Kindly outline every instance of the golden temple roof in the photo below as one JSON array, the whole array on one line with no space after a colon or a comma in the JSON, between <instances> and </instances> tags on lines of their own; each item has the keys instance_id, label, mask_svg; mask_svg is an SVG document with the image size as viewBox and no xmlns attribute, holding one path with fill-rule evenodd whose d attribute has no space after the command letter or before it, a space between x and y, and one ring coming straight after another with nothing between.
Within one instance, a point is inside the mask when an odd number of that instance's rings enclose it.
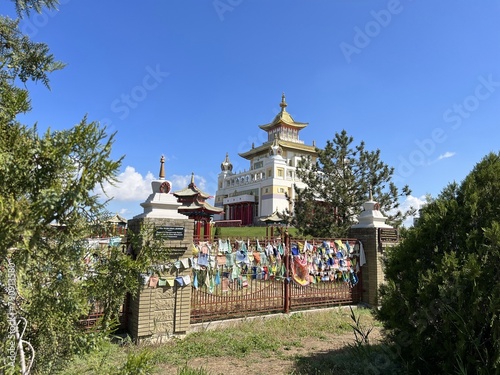
<instances>
[{"instance_id":1,"label":"golden temple roof","mask_svg":"<svg viewBox=\"0 0 500 375\"><path fill-rule=\"evenodd\" d=\"M296 122L292 117L286 110L287 104L285 100L285 95L283 92L282 96L282 100L280 104L281 110L275 117L272 122L267 124L261 125L259 127L264 130L267 131L279 125L287 125L291 127L301 129L306 127L309 123Z\"/></svg>"},{"instance_id":2,"label":"golden temple roof","mask_svg":"<svg viewBox=\"0 0 500 375\"><path fill-rule=\"evenodd\" d=\"M315 155L317 154L316 150L316 146L312 146L294 142L281 140L276 141L280 147L281 146L284 151L289 150L297 150ZM269 148L274 142L266 142L260 146L252 149L246 152L240 153L238 155L248 160L250 160L255 156L259 154L268 154Z\"/></svg>"}]
</instances>

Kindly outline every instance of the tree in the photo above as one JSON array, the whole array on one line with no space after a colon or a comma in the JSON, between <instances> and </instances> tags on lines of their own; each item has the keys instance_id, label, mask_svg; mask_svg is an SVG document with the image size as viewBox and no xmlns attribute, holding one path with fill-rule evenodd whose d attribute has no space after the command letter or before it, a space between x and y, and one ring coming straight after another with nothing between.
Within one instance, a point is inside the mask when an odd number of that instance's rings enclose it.
<instances>
[{"instance_id":1,"label":"tree","mask_svg":"<svg viewBox=\"0 0 500 375\"><path fill-rule=\"evenodd\" d=\"M40 81L49 89L49 81L48 74L56 70L63 68L64 64L55 60L53 55L49 53L49 49L47 45L43 43L36 43L29 40L29 38L21 33L18 28L19 20L13 20L7 17L0 16L0 119L7 122L13 120L17 114L26 112L30 110L30 105L27 88L16 87L16 79L24 84L30 80L37 82Z\"/></svg>"},{"instance_id":2,"label":"tree","mask_svg":"<svg viewBox=\"0 0 500 375\"><path fill-rule=\"evenodd\" d=\"M106 213L105 205L93 191L96 186L114 181L122 159L113 160L111 156L114 134L107 134L106 129L95 122L89 122L86 117L68 130L39 132L36 126L23 125L16 120L17 114L30 110L29 94L25 84L30 81L41 82L49 88L49 74L64 65L56 61L45 44L32 42L18 30L18 21L0 16L0 223L0 288L1 292L0 307L0 373L27 373L33 372L47 374L58 371L73 354L90 349L96 336L83 333L79 320L91 311L93 299L106 306L106 312L100 328L111 327L126 292L139 291L139 274L152 262L148 257L152 250L143 244L141 256L133 261L120 247L91 250L87 239ZM56 1L19 1L15 4L20 15L31 10L39 11L46 5L55 6ZM29 365L31 359L35 359L32 369ZM85 262L91 257L94 262Z\"/></svg>"},{"instance_id":3,"label":"tree","mask_svg":"<svg viewBox=\"0 0 500 375\"><path fill-rule=\"evenodd\" d=\"M386 284L381 288L381 307L377 314L384 325L389 337L406 363L410 374L435 373L450 373L500 374L500 271L498 266L500 261L500 154L490 153L481 160L460 185L451 182L436 199L422 208L420 217L415 227L409 229L406 237L401 244L388 252L385 267Z\"/></svg>"},{"instance_id":4,"label":"tree","mask_svg":"<svg viewBox=\"0 0 500 375\"><path fill-rule=\"evenodd\" d=\"M316 149L318 155L316 161L306 157L300 161L297 170L297 177L306 185L305 189L294 186L295 196L293 200L294 213L287 212L292 218L292 224L304 235L309 235L317 237L339 237L346 236L349 228L362 209L362 205L367 199L367 195L370 190L384 213L397 212L389 216L390 220L396 225L413 211L402 212L398 210L400 193L397 187L391 180L394 170L380 160L380 150L372 151L366 151L364 142L352 147L353 139L344 129L340 134L336 133L332 141L328 140L324 149ZM402 188L402 194L407 195L411 193L407 185Z\"/></svg>"},{"instance_id":5,"label":"tree","mask_svg":"<svg viewBox=\"0 0 500 375\"><path fill-rule=\"evenodd\" d=\"M29 15L32 10L34 10L40 14L44 7L51 9L55 9L60 1L57 0L10 0L15 3L16 10L19 16L21 16L24 14Z\"/></svg>"}]
</instances>

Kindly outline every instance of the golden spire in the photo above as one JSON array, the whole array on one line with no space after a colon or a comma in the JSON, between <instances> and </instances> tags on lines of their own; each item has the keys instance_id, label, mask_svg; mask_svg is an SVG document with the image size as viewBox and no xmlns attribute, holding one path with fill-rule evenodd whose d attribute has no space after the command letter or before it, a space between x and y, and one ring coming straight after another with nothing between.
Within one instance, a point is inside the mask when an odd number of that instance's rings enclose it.
<instances>
[{"instance_id":1,"label":"golden spire","mask_svg":"<svg viewBox=\"0 0 500 375\"><path fill-rule=\"evenodd\" d=\"M283 91L282 96L282 100L280 104L281 110L283 112L287 106L287 104L285 100L285 95Z\"/></svg>"},{"instance_id":2,"label":"golden spire","mask_svg":"<svg viewBox=\"0 0 500 375\"><path fill-rule=\"evenodd\" d=\"M162 180L165 179L165 174L164 165L165 159L163 155L162 154L160 161L161 165L160 166L159 178Z\"/></svg>"}]
</instances>

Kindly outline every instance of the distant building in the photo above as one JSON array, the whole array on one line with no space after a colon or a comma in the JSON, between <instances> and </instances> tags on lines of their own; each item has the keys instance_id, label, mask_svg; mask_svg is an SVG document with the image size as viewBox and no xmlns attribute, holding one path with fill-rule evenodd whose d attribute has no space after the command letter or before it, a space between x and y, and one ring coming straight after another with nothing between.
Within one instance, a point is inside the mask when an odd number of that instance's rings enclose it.
<instances>
[{"instance_id":1,"label":"distant building","mask_svg":"<svg viewBox=\"0 0 500 375\"><path fill-rule=\"evenodd\" d=\"M127 226L127 219L126 219L117 213L115 215L110 218L106 220L106 223L111 225L114 231L115 231L120 234L126 232Z\"/></svg>"},{"instance_id":2,"label":"distant building","mask_svg":"<svg viewBox=\"0 0 500 375\"><path fill-rule=\"evenodd\" d=\"M218 176L218 189L216 193L214 206L223 209L224 214L214 216L214 220L241 220L242 225L262 224L261 219L269 216L276 212L281 212L287 209L293 210L286 198L287 193L293 200L294 196L293 184L297 184L298 188L306 186L296 178L296 168L300 159L309 155L314 162L317 156L315 144L306 146L299 138L300 131L306 127L309 123L296 122L286 110L287 105L284 93L280 104L281 110L270 123L258 126L268 134L267 141L256 148L253 144L251 150L238 154L250 162L248 171L234 173L228 154L221 165L221 172Z\"/></svg>"}]
</instances>

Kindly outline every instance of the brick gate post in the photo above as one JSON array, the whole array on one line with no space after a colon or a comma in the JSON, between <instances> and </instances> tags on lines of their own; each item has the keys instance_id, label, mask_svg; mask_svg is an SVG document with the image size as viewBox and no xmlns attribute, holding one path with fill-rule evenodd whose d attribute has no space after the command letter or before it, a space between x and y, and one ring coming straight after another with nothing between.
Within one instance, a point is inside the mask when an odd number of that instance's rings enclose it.
<instances>
[{"instance_id":1,"label":"brick gate post","mask_svg":"<svg viewBox=\"0 0 500 375\"><path fill-rule=\"evenodd\" d=\"M385 223L386 219L380 211L378 203L373 200L370 193L370 199L362 205L364 209L358 217L358 223L351 227L349 233L349 237L356 238L361 241L366 261L362 267L362 301L371 306L379 306L378 288L385 280L383 266L384 251L389 246L394 246L398 241L398 230Z\"/></svg>"},{"instance_id":2,"label":"brick gate post","mask_svg":"<svg viewBox=\"0 0 500 375\"><path fill-rule=\"evenodd\" d=\"M189 260L192 256L191 247L193 243L194 221L185 219L149 218L145 219L141 218L129 220L129 230L138 234L142 224L152 225L159 231L165 230L171 233L182 234L182 239L166 239L161 242L168 249L169 259L167 263L168 268L161 272L161 281L165 279L166 283L159 282L155 285L148 283L139 287L138 294L131 299L128 311L128 332L136 343L147 341L156 342L178 335L183 335L189 331L190 326L191 284L182 284L177 281L181 278L190 277L191 271Z\"/></svg>"},{"instance_id":3,"label":"brick gate post","mask_svg":"<svg viewBox=\"0 0 500 375\"><path fill-rule=\"evenodd\" d=\"M164 159L162 156L159 179L151 181L152 193L141 205L145 211L128 221L128 230L132 233L140 233L140 229L144 225L152 229L152 233L145 233L161 242L162 247L167 249L168 260L162 266L161 277L161 283L145 283L141 285L137 294L132 298L127 312L128 332L136 342L147 341L156 342L177 335L182 335L188 332L190 327L191 285L189 279L191 272L191 266L188 259L192 257L192 248L194 232L194 221L179 213L177 208L181 205L171 191L171 183L165 179L164 165ZM140 244L138 249L133 249L135 255L141 251ZM141 238L142 244L149 238Z\"/></svg>"}]
</instances>

